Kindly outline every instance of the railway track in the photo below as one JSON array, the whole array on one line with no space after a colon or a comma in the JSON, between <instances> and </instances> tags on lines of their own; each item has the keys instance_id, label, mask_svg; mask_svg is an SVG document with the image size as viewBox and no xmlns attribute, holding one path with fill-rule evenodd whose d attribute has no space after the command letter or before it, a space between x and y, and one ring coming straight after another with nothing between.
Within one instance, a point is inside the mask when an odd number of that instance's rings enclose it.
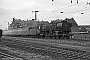
<instances>
[{"instance_id":1,"label":"railway track","mask_svg":"<svg viewBox=\"0 0 90 60\"><path fill-rule=\"evenodd\" d=\"M56 59L57 58L57 60L59 59L61 59L61 60L73 60L73 59L76 59L76 60L79 59L79 60L85 60L85 59L90 60L90 52L84 51L83 50L75 50L75 49L70 49L70 48L61 48L62 47L54 46L55 44L54 44L55 42L54 43L53 42L52 43L49 42L49 44L46 44L47 42L46 43L44 42L45 44L43 44L43 42L37 41L36 42L34 41L32 42L30 41L30 42L27 42L20 39L16 39L16 38L13 39L12 37L11 40L6 40L3 42L1 44L8 46L9 47L20 49L27 51L27 52L34 52L39 54L43 54L43 55L49 55L49 56L52 56L52 58L55 58ZM8 42L6 43L6 42ZM39 42L37 43L37 42ZM53 44L51 45L51 44ZM30 42L31 42L31 43ZM50 45L49 44L50 44ZM53 46L52 46L53 45Z\"/></svg>"},{"instance_id":2,"label":"railway track","mask_svg":"<svg viewBox=\"0 0 90 60\"><path fill-rule=\"evenodd\" d=\"M0 53L0 60L23 60L23 59L15 57L11 55L1 52Z\"/></svg>"},{"instance_id":3,"label":"railway track","mask_svg":"<svg viewBox=\"0 0 90 60\"><path fill-rule=\"evenodd\" d=\"M55 45L55 46L59 46L59 45L65 47L64 45L67 45L68 47L72 47L72 48L78 48L79 50L81 48L83 49L83 47L86 49L87 48L88 49L90 47L90 42L87 41L87 42L78 42L78 41L74 41L72 40L70 41L70 40L47 40L47 39L45 39L43 40L43 39L36 39L37 38L33 39L33 38L2 37L5 39L5 38L10 40L10 39L17 42L25 41L23 43L27 42L27 43L31 43L32 42L32 43L39 43L39 44L44 44L45 45L46 44L46 45ZM20 41L20 40L22 40ZM62 44L64 44L62 45ZM88 50L88 51L90 51ZM73 47L72 46L73 46Z\"/></svg>"},{"instance_id":4,"label":"railway track","mask_svg":"<svg viewBox=\"0 0 90 60\"><path fill-rule=\"evenodd\" d=\"M20 38L16 37L7 37L6 38L9 38L7 39L11 38L10 39L21 40L22 38L22 40L26 40L30 41L28 40L33 41L38 41L43 42L56 43L62 43L66 44L79 45L86 46L90 46L90 41L88 40L81 40L69 39L62 39L58 40L50 39L44 39L32 38L24 38L18 37ZM5 36L2 37L5 38L6 37ZM17 39L17 38L18 38L19 39Z\"/></svg>"}]
</instances>

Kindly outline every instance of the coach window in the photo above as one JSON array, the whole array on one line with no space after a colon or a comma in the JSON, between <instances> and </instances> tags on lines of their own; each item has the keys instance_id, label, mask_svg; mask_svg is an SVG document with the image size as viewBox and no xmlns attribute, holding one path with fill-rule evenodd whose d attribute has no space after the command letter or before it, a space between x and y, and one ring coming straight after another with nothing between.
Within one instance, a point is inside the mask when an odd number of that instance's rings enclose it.
<instances>
[{"instance_id":1,"label":"coach window","mask_svg":"<svg viewBox=\"0 0 90 60\"><path fill-rule=\"evenodd\" d=\"M75 36L72 36L72 38L75 38Z\"/></svg>"},{"instance_id":2,"label":"coach window","mask_svg":"<svg viewBox=\"0 0 90 60\"><path fill-rule=\"evenodd\" d=\"M77 38L78 38L78 37L77 36Z\"/></svg>"},{"instance_id":3,"label":"coach window","mask_svg":"<svg viewBox=\"0 0 90 60\"><path fill-rule=\"evenodd\" d=\"M85 38L86 40L86 37Z\"/></svg>"},{"instance_id":4,"label":"coach window","mask_svg":"<svg viewBox=\"0 0 90 60\"><path fill-rule=\"evenodd\" d=\"M82 37L81 38L82 40Z\"/></svg>"}]
</instances>

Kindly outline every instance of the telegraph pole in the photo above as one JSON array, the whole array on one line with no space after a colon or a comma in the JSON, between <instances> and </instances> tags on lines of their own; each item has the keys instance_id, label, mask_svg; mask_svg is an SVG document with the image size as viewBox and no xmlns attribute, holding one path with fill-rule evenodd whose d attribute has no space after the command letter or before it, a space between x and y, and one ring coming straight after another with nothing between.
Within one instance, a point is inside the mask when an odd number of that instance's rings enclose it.
<instances>
[{"instance_id":1,"label":"telegraph pole","mask_svg":"<svg viewBox=\"0 0 90 60\"><path fill-rule=\"evenodd\" d=\"M37 27L37 21L36 23L37 17L37 12L40 12L38 11L33 11L31 12L35 12L35 26ZM36 34L37 32L37 28L36 29Z\"/></svg>"},{"instance_id":2,"label":"telegraph pole","mask_svg":"<svg viewBox=\"0 0 90 60\"><path fill-rule=\"evenodd\" d=\"M37 19L37 12L40 12L38 11L33 11L31 12L35 12L35 22Z\"/></svg>"}]
</instances>

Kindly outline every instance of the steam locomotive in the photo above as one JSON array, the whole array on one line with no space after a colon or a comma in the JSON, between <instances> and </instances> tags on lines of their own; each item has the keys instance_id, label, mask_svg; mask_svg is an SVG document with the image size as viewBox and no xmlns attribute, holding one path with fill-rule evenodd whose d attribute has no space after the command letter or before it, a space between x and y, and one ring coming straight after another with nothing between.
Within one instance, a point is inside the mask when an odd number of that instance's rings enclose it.
<instances>
[{"instance_id":1,"label":"steam locomotive","mask_svg":"<svg viewBox=\"0 0 90 60\"><path fill-rule=\"evenodd\" d=\"M64 39L64 38L69 39L70 35L69 33L71 32L72 23L70 23L65 20L64 20L60 22L53 23L53 20L51 23L47 25L41 25L40 32L40 37L46 38L50 38L61 39L61 38Z\"/></svg>"},{"instance_id":2,"label":"steam locomotive","mask_svg":"<svg viewBox=\"0 0 90 60\"><path fill-rule=\"evenodd\" d=\"M61 39L61 38L64 39L64 38L69 39L71 35L69 34L71 31L72 23L67 21L67 19L64 20L54 21L49 22L51 23L45 24L41 24L33 26L21 28L14 29L6 30L3 32L4 37L5 36L12 36L21 37L25 37L38 38L48 38Z\"/></svg>"}]
</instances>

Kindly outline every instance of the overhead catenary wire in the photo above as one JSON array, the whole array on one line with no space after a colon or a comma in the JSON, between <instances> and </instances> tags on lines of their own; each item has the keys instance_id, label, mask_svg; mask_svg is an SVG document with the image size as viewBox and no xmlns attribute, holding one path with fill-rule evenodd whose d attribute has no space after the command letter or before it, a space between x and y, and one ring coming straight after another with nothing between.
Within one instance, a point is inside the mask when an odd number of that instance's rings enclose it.
<instances>
[{"instance_id":1,"label":"overhead catenary wire","mask_svg":"<svg viewBox=\"0 0 90 60\"><path fill-rule=\"evenodd\" d=\"M46 17L44 15L51 14L49 13L57 12L57 10L60 10L58 9L57 9L53 11L39 11L42 12L46 12L40 16L42 17L42 16ZM60 8L61 11L63 9L67 9L71 7L78 5L76 4L72 4L74 5L67 6L63 8ZM80 4L86 2L84 1L82 2L78 3ZM29 10L22 10L25 11L31 11ZM60 0L60 1L61 1L62 0ZM46 13L47 14L45 14L45 13Z\"/></svg>"},{"instance_id":2,"label":"overhead catenary wire","mask_svg":"<svg viewBox=\"0 0 90 60\"><path fill-rule=\"evenodd\" d=\"M86 8L86 7L85 6L85 8Z\"/></svg>"},{"instance_id":3,"label":"overhead catenary wire","mask_svg":"<svg viewBox=\"0 0 90 60\"><path fill-rule=\"evenodd\" d=\"M59 11L65 9L69 8L69 7L73 8L71 7L78 5L76 4L72 5L62 8L58 9L57 9L53 11L50 12L55 12L59 10ZM83 3L82 2L77 3L79 4ZM24 10L27 11L31 11L29 10ZM85 1L83 1L84 4ZM42 16L45 14L41 15ZM41 12L43 12L42 10ZM21 11L21 10L20 9L20 11ZM46 12L47 12L47 11L46 10ZM44 17L45 17L45 16L44 15Z\"/></svg>"},{"instance_id":4,"label":"overhead catenary wire","mask_svg":"<svg viewBox=\"0 0 90 60\"><path fill-rule=\"evenodd\" d=\"M49 11L49 14L52 12L57 12L59 9L59 11L64 9L68 9L69 8L77 5L78 4L75 4L68 6L58 9L57 9L53 11ZM31 11L29 10L19 10L22 11ZM84 3L82 2L86 2L84 1L79 3L79 4ZM42 14L41 16L46 15L48 14ZM48 13L47 11L39 11L42 12L47 12ZM59 0L61 1L63 0ZM55 0L53 0L53 1L54 1ZM46 16L44 16L44 17L45 17Z\"/></svg>"},{"instance_id":5,"label":"overhead catenary wire","mask_svg":"<svg viewBox=\"0 0 90 60\"><path fill-rule=\"evenodd\" d=\"M54 12L58 12L56 11L60 10L58 11L63 10L70 8L71 7L72 9L73 6L77 6L79 4L86 3L88 1L84 1L77 4L74 4L63 8L57 9L53 11L52 10L49 14L48 12L49 15L52 11L52 14ZM43 14L45 15L47 14ZM44 17L45 17L46 16L44 16Z\"/></svg>"},{"instance_id":6,"label":"overhead catenary wire","mask_svg":"<svg viewBox=\"0 0 90 60\"><path fill-rule=\"evenodd\" d=\"M80 19L84 19L84 17L82 16L86 16L86 17L88 16L83 14L83 15L76 15L78 14L72 16L77 18L78 16ZM89 18L89 16L87 17Z\"/></svg>"},{"instance_id":7,"label":"overhead catenary wire","mask_svg":"<svg viewBox=\"0 0 90 60\"><path fill-rule=\"evenodd\" d=\"M81 15L76 15L78 14L74 15L73 14L73 18L75 19L79 18L77 19L84 20L84 17ZM79 24L78 20L75 20L78 24ZM80 23L80 25L81 25L81 24Z\"/></svg>"},{"instance_id":8,"label":"overhead catenary wire","mask_svg":"<svg viewBox=\"0 0 90 60\"><path fill-rule=\"evenodd\" d=\"M70 7L76 6L78 4L72 4L74 5L70 5L59 9L54 10L54 12L58 10L65 9L69 8ZM22 10L16 9L19 11L30 11L33 12L30 10ZM79 4L87 2L89 0L81 2ZM45 11L40 11L43 12ZM53 1L55 0L51 0ZM59 0L61 1L63 0ZM45 12L47 12L46 10ZM57 3L58 3L58 2L57 1ZM11 10L11 9L10 8L10 10ZM13 10L13 9L12 8L12 10ZM50 12L50 11L49 10L49 12ZM52 11L51 10L51 12L52 12Z\"/></svg>"},{"instance_id":9,"label":"overhead catenary wire","mask_svg":"<svg viewBox=\"0 0 90 60\"><path fill-rule=\"evenodd\" d=\"M70 7L67 7L70 8L71 7L72 8L74 6L79 5L77 4L75 4L71 6L71 4ZM56 11L55 10L53 11L47 11L49 12L57 12L58 8ZM78 3L80 4L85 2L85 1L83 2ZM46 11L39 11L42 12L48 12ZM67 9L66 7L65 9ZM42 14L41 16L43 16ZM62 8L61 7L61 9L62 9ZM63 7L63 9L64 9L64 8ZM46 14L45 13L45 15L46 15ZM57 16L57 15L56 14L56 16ZM44 17L45 17L45 16L44 15Z\"/></svg>"},{"instance_id":10,"label":"overhead catenary wire","mask_svg":"<svg viewBox=\"0 0 90 60\"><path fill-rule=\"evenodd\" d=\"M70 5L59 9L53 10L55 11L65 9L75 6L77 6L79 4L79 5L83 3L86 3L88 1L82 1L84 2L79 2L81 3Z\"/></svg>"},{"instance_id":11,"label":"overhead catenary wire","mask_svg":"<svg viewBox=\"0 0 90 60\"><path fill-rule=\"evenodd\" d=\"M68 13L62 15L61 16L65 15L63 16L70 14L76 13L88 10L90 10L90 9L85 9L81 10L73 12L66 12ZM59 14L55 15L48 17L48 18L57 16L57 15L61 15L60 14Z\"/></svg>"},{"instance_id":12,"label":"overhead catenary wire","mask_svg":"<svg viewBox=\"0 0 90 60\"><path fill-rule=\"evenodd\" d=\"M85 15L90 16L90 14L84 13L82 14Z\"/></svg>"}]
</instances>

